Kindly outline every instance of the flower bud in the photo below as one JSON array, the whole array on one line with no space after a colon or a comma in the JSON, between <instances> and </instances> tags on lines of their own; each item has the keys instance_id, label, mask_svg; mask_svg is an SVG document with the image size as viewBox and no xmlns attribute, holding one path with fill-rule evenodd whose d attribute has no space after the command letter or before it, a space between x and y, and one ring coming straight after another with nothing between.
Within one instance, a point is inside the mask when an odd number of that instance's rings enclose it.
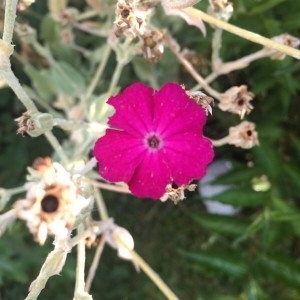
<instances>
[{"instance_id":1,"label":"flower bud","mask_svg":"<svg viewBox=\"0 0 300 300\"><path fill-rule=\"evenodd\" d=\"M27 134L33 137L36 137L41 135L50 130L52 130L54 124L53 117L51 114L38 112L31 115L29 115L27 111L19 118L15 120L18 122L18 127L17 133L22 135L23 136L27 135Z\"/></svg>"}]
</instances>

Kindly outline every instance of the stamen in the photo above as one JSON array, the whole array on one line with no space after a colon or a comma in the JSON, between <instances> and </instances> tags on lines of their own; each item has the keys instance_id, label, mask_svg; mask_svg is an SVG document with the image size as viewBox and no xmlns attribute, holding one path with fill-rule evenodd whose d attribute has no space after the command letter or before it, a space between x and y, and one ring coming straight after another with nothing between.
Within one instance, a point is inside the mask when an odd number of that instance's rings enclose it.
<instances>
[{"instance_id":1,"label":"stamen","mask_svg":"<svg viewBox=\"0 0 300 300\"><path fill-rule=\"evenodd\" d=\"M155 149L159 148L160 144L160 139L155 135L153 135L147 138L147 143L149 147Z\"/></svg>"}]
</instances>

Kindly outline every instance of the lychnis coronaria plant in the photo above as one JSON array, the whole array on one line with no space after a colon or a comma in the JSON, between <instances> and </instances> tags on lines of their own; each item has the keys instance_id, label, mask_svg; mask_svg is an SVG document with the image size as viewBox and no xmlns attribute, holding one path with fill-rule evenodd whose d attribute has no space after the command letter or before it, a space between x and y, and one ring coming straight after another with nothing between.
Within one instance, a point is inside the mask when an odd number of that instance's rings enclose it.
<instances>
[{"instance_id":1,"label":"lychnis coronaria plant","mask_svg":"<svg viewBox=\"0 0 300 300\"><path fill-rule=\"evenodd\" d=\"M188 96L184 88L175 83L167 83L158 92L141 83L135 83L124 90L122 94L110 98L107 102L115 108L115 112L110 118L108 123L110 127L104 136L98 139L94 148L94 154L99 163L99 173L105 179L111 182L123 182L127 183L132 194L140 198L149 197L157 200L165 194L167 185L173 183L178 186L187 185L194 179L199 179L205 175L207 165L212 161L214 155L211 141L203 136L203 127L206 121L206 112L201 106Z\"/></svg>"}]
</instances>

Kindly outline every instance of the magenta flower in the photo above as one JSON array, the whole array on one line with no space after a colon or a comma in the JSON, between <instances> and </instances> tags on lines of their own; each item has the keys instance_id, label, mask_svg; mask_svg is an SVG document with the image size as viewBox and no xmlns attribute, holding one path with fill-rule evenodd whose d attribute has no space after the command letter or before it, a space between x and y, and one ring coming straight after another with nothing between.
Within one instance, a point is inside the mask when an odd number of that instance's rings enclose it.
<instances>
[{"instance_id":1,"label":"magenta flower","mask_svg":"<svg viewBox=\"0 0 300 300\"><path fill-rule=\"evenodd\" d=\"M179 85L175 83L167 83L158 92L141 83L135 83L125 89L123 93L109 98L108 103L114 107L116 111L110 118L108 123L112 128L107 130L105 135L98 139L94 147L94 154L99 163L99 173L105 179L111 182L126 182L134 195L141 198L146 197L157 199L163 196L167 185L173 182L179 186L187 184L192 180L205 176L207 166L212 160L214 155L211 142L203 136L202 128L206 121L206 115L204 109L188 97L185 90Z\"/></svg>"}]
</instances>

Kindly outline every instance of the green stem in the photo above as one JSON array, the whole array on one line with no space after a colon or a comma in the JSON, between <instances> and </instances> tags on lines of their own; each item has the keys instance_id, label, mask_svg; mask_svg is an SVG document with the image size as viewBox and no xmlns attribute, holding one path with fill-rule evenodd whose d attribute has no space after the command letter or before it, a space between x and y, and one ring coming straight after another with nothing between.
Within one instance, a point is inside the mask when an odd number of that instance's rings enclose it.
<instances>
[{"instance_id":1,"label":"green stem","mask_svg":"<svg viewBox=\"0 0 300 300\"><path fill-rule=\"evenodd\" d=\"M16 10L18 2L18 0L6 0L5 9L4 27L3 31L3 35L2 39L9 44L11 44L12 39L13 35L14 27L16 16Z\"/></svg>"},{"instance_id":2,"label":"green stem","mask_svg":"<svg viewBox=\"0 0 300 300\"><path fill-rule=\"evenodd\" d=\"M94 76L85 94L82 99L82 103L85 103L90 97L95 89L96 86L99 81L100 77L101 77L105 67L106 66L111 52L111 48L109 44L107 44L103 52L103 54L102 59Z\"/></svg>"},{"instance_id":3,"label":"green stem","mask_svg":"<svg viewBox=\"0 0 300 300\"><path fill-rule=\"evenodd\" d=\"M65 130L72 131L70 130L74 130L80 128L88 127L88 124L80 121L70 120L68 120L60 118L54 118L53 121L54 125L59 127Z\"/></svg>"},{"instance_id":4,"label":"green stem","mask_svg":"<svg viewBox=\"0 0 300 300\"><path fill-rule=\"evenodd\" d=\"M93 280L97 269L99 264L100 259L105 245L105 236L103 233L102 236L96 249L94 257L90 268L88 274L86 281L85 290L87 292L89 292Z\"/></svg>"},{"instance_id":5,"label":"green stem","mask_svg":"<svg viewBox=\"0 0 300 300\"><path fill-rule=\"evenodd\" d=\"M101 219L101 220L105 220L109 219L109 217L105 203L101 192L99 189L97 189L95 190L96 204L97 204Z\"/></svg>"},{"instance_id":6,"label":"green stem","mask_svg":"<svg viewBox=\"0 0 300 300\"><path fill-rule=\"evenodd\" d=\"M222 61L220 57L220 52L222 40L222 34L223 30L218 28L216 28L213 34L212 45L212 67L213 71L217 71L219 66L222 64Z\"/></svg>"},{"instance_id":7,"label":"green stem","mask_svg":"<svg viewBox=\"0 0 300 300\"><path fill-rule=\"evenodd\" d=\"M85 240L83 239L78 243L77 248L77 259L76 276L75 289L74 293L74 297L75 297L77 293L79 295L84 293L85 291L85 278L84 274L85 270L85 258L86 260L85 251ZM83 225L84 224L80 224L78 227L78 235L82 234L84 230Z\"/></svg>"},{"instance_id":8,"label":"green stem","mask_svg":"<svg viewBox=\"0 0 300 300\"><path fill-rule=\"evenodd\" d=\"M34 112L38 112L38 111L34 103L22 87L19 81L10 68L9 70L1 71L1 75L4 77L8 84L9 85L26 108L30 114Z\"/></svg>"},{"instance_id":9,"label":"green stem","mask_svg":"<svg viewBox=\"0 0 300 300\"><path fill-rule=\"evenodd\" d=\"M125 65L125 63L118 61L112 77L112 79L107 93L110 97L112 95L117 85L121 75L123 69ZM104 104L101 109L100 114L100 116L105 116L106 113L108 109L108 104L104 103Z\"/></svg>"},{"instance_id":10,"label":"green stem","mask_svg":"<svg viewBox=\"0 0 300 300\"><path fill-rule=\"evenodd\" d=\"M211 140L212 143L214 147L219 147L224 145L229 144L230 140L229 136L227 136L218 140Z\"/></svg>"},{"instance_id":11,"label":"green stem","mask_svg":"<svg viewBox=\"0 0 300 300\"><path fill-rule=\"evenodd\" d=\"M53 148L57 153L64 164L67 164L68 162L68 158L64 152L62 147L56 138L51 131L49 131L45 133L45 135L47 139Z\"/></svg>"},{"instance_id":12,"label":"green stem","mask_svg":"<svg viewBox=\"0 0 300 300\"><path fill-rule=\"evenodd\" d=\"M24 186L24 185L22 186L8 189L4 190L11 195L20 194L18 193L22 193L27 190L26 189Z\"/></svg>"},{"instance_id":13,"label":"green stem","mask_svg":"<svg viewBox=\"0 0 300 300\"><path fill-rule=\"evenodd\" d=\"M99 15L100 14L96 11L94 10L91 10L87 11L81 14L77 17L76 16L76 20L77 22L84 21L87 19L95 17Z\"/></svg>"}]
</instances>

